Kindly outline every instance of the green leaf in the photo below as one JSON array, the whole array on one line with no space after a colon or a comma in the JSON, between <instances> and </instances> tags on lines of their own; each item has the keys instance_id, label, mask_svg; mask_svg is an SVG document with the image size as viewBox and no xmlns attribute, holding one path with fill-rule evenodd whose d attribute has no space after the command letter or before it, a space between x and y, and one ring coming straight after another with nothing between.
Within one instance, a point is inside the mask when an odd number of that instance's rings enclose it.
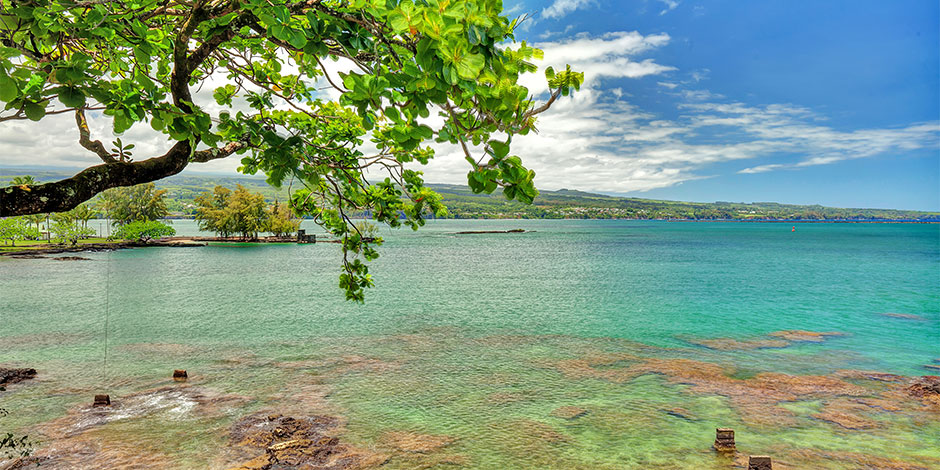
<instances>
[{"instance_id":1,"label":"green leaf","mask_svg":"<svg viewBox=\"0 0 940 470\"><path fill-rule=\"evenodd\" d=\"M15 80L5 74L0 74L0 100L7 102L13 101L15 99L19 96L19 92L17 88Z\"/></svg>"},{"instance_id":2,"label":"green leaf","mask_svg":"<svg viewBox=\"0 0 940 470\"><path fill-rule=\"evenodd\" d=\"M290 37L288 41L292 46L298 49L302 49L307 43L307 39L305 34L301 31L290 29Z\"/></svg>"},{"instance_id":3,"label":"green leaf","mask_svg":"<svg viewBox=\"0 0 940 470\"><path fill-rule=\"evenodd\" d=\"M492 140L487 143L492 151L493 156L497 159L501 159L508 155L510 149L508 144L496 140Z\"/></svg>"},{"instance_id":4,"label":"green leaf","mask_svg":"<svg viewBox=\"0 0 940 470\"><path fill-rule=\"evenodd\" d=\"M289 41L291 35L290 28L286 26L280 25L275 25L270 28L271 34L277 39L284 41Z\"/></svg>"},{"instance_id":5,"label":"green leaf","mask_svg":"<svg viewBox=\"0 0 940 470\"><path fill-rule=\"evenodd\" d=\"M468 39L471 44L476 45L484 43L486 39L486 33L484 29L472 23L468 29Z\"/></svg>"},{"instance_id":6,"label":"green leaf","mask_svg":"<svg viewBox=\"0 0 940 470\"><path fill-rule=\"evenodd\" d=\"M78 108L84 106L86 102L86 98L83 92L77 88L67 87L61 87L58 94L58 99L64 105L71 108Z\"/></svg>"},{"instance_id":7,"label":"green leaf","mask_svg":"<svg viewBox=\"0 0 940 470\"><path fill-rule=\"evenodd\" d=\"M46 113L45 106L32 102L28 102L26 105L24 110L26 115L30 120L34 121L38 121L42 119Z\"/></svg>"},{"instance_id":8,"label":"green leaf","mask_svg":"<svg viewBox=\"0 0 940 470\"><path fill-rule=\"evenodd\" d=\"M474 80L481 72L485 64L485 58L480 54L469 54L460 58L460 59L456 64L457 73L461 78Z\"/></svg>"}]
</instances>

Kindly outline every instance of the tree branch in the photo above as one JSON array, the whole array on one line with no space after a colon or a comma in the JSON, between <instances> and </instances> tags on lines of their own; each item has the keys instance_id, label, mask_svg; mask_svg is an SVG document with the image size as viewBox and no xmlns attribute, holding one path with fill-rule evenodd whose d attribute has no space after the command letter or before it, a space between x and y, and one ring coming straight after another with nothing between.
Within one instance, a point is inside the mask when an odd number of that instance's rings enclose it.
<instances>
[{"instance_id":1,"label":"tree branch","mask_svg":"<svg viewBox=\"0 0 940 470\"><path fill-rule=\"evenodd\" d=\"M217 159L225 158L240 150L248 147L248 144L244 141L238 141L234 142L231 142L220 148L215 148L195 151L190 158L190 162L202 163Z\"/></svg>"},{"instance_id":2,"label":"tree branch","mask_svg":"<svg viewBox=\"0 0 940 470\"><path fill-rule=\"evenodd\" d=\"M0 217L68 211L101 192L114 187L127 186L150 182L176 174L185 168L192 152L191 144L187 141L179 141L163 156L133 163L121 162L107 163L87 168L70 178L55 182L37 185L25 185L0 188Z\"/></svg>"},{"instance_id":3,"label":"tree branch","mask_svg":"<svg viewBox=\"0 0 940 470\"><path fill-rule=\"evenodd\" d=\"M117 161L110 152L108 152L103 144L98 140L92 141L90 138L90 131L87 124L87 120L83 108L75 109L75 119L80 135L79 142L83 147L99 156L104 163L113 163Z\"/></svg>"}]
</instances>

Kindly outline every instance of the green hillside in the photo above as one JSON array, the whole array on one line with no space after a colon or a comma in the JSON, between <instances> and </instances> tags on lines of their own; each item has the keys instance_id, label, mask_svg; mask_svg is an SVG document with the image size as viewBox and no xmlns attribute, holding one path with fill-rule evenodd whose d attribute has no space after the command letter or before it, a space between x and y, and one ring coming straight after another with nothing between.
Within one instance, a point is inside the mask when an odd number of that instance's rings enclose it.
<instances>
[{"instance_id":1,"label":"green hillside","mask_svg":"<svg viewBox=\"0 0 940 470\"><path fill-rule=\"evenodd\" d=\"M771 219L800 220L832 220L836 219L859 220L895 220L940 221L940 212L854 208L835 208L818 205L792 205L769 202L745 203L725 202L703 203L617 197L572 190L543 191L531 206L514 201L509 202L498 192L491 195L473 194L466 186L454 185L432 184L431 187L441 194L453 218L523 218L638 219L732 220ZM195 210L193 203L196 196L219 185L231 188L239 184L264 195L269 202L287 199L288 191L286 187L279 190L268 186L263 179L240 176L178 175L156 182L158 188L168 189L168 205L172 213L183 217L192 215ZM0 185L4 185L16 175L30 174L40 181L49 181L71 176L68 172L43 170L32 171L0 169Z\"/></svg>"}]
</instances>

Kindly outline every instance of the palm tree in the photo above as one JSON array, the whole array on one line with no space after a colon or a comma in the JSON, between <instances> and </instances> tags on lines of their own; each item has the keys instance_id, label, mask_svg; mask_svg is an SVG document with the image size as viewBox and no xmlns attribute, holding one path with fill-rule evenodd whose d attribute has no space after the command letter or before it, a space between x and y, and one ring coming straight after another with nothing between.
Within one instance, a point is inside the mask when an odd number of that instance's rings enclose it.
<instances>
[{"instance_id":1,"label":"palm tree","mask_svg":"<svg viewBox=\"0 0 940 470\"><path fill-rule=\"evenodd\" d=\"M81 204L70 211L76 221L80 221L83 228L87 228L88 221L96 215L96 211L88 204Z\"/></svg>"},{"instance_id":2,"label":"palm tree","mask_svg":"<svg viewBox=\"0 0 940 470\"><path fill-rule=\"evenodd\" d=\"M38 231L41 233L41 223L46 219L46 214L34 214L30 215L24 216L27 221L32 224L35 224Z\"/></svg>"},{"instance_id":3,"label":"palm tree","mask_svg":"<svg viewBox=\"0 0 940 470\"><path fill-rule=\"evenodd\" d=\"M10 183L13 186L30 185L34 185L38 183L32 176L28 175L24 175L22 176L18 176L13 178Z\"/></svg>"}]
</instances>

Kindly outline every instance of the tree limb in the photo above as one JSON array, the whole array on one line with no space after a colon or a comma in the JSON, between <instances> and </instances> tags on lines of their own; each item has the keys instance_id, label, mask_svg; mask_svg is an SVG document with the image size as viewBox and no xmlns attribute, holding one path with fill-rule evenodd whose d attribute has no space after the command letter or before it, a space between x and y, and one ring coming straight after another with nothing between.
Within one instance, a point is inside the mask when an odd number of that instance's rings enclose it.
<instances>
[{"instance_id":1,"label":"tree limb","mask_svg":"<svg viewBox=\"0 0 940 470\"><path fill-rule=\"evenodd\" d=\"M243 141L235 141L237 142L232 142L220 148L217 148L195 151L190 158L190 162L202 163L217 159L225 158L240 150L248 147L247 143Z\"/></svg>"},{"instance_id":2,"label":"tree limb","mask_svg":"<svg viewBox=\"0 0 940 470\"><path fill-rule=\"evenodd\" d=\"M0 188L0 217L68 211L101 192L114 187L135 185L150 182L177 174L185 168L192 151L190 141L179 141L163 156L132 163L120 162L108 163L90 167L67 179L46 184L13 186Z\"/></svg>"},{"instance_id":3,"label":"tree limb","mask_svg":"<svg viewBox=\"0 0 940 470\"><path fill-rule=\"evenodd\" d=\"M90 132L84 112L84 109L80 108L75 110L75 117L80 136L79 142L83 147L99 156L104 163L113 163L117 161L110 152L108 152L100 140L90 140Z\"/></svg>"}]
</instances>

